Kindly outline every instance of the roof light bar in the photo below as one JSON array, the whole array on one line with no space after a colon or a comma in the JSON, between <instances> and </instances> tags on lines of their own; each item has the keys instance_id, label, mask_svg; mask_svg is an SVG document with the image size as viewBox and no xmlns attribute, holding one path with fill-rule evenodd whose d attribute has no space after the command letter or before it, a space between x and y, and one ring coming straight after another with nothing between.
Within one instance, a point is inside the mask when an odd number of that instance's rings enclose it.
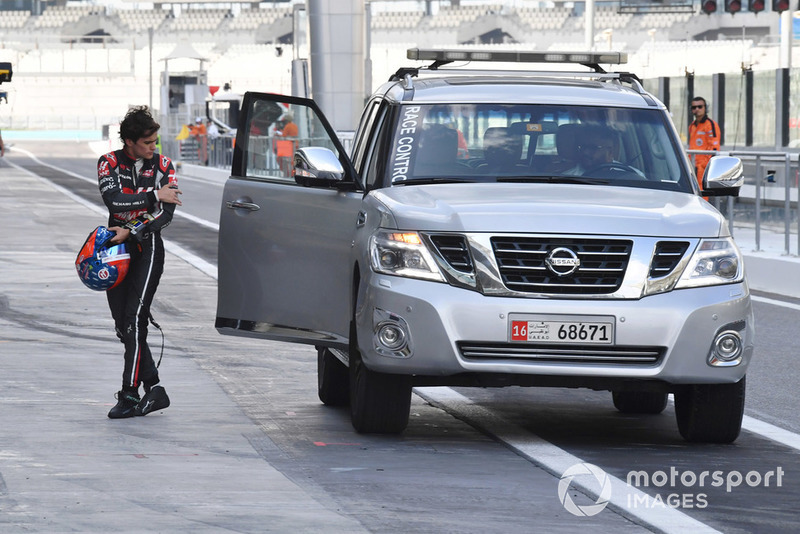
<instances>
[{"instance_id":1,"label":"roof light bar","mask_svg":"<svg viewBox=\"0 0 800 534\"><path fill-rule=\"evenodd\" d=\"M584 65L589 64L627 64L627 53L617 52L560 52L556 51L538 52L494 51L444 50L410 48L407 52L407 58L413 60L445 62L460 61L485 61L523 63L575 63Z\"/></svg>"}]
</instances>

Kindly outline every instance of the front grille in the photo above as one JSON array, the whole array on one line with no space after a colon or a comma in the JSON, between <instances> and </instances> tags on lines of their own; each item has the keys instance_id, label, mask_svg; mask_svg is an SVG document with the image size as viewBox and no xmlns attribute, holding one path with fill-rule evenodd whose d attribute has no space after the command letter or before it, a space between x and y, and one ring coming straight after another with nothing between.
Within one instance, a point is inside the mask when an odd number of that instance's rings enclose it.
<instances>
[{"instance_id":1,"label":"front grille","mask_svg":"<svg viewBox=\"0 0 800 534\"><path fill-rule=\"evenodd\" d=\"M620 288L626 271L632 248L632 241L583 238L568 238L524 237L511 236L490 238L503 283L511 290L522 292L565 295L580 294L610 294ZM549 268L545 261L550 253L556 248L565 248L573 251L580 261L578 268L572 274L558 275Z\"/></svg>"},{"instance_id":2,"label":"front grille","mask_svg":"<svg viewBox=\"0 0 800 534\"><path fill-rule=\"evenodd\" d=\"M649 276L652 278L658 278L666 276L673 271L685 254L689 246L688 242L662 241L657 243L651 266Z\"/></svg>"},{"instance_id":3,"label":"front grille","mask_svg":"<svg viewBox=\"0 0 800 534\"><path fill-rule=\"evenodd\" d=\"M465 237L460 235L437 234L435 235L430 235L430 239L440 254L452 268L460 272L467 273L473 272L473 265Z\"/></svg>"},{"instance_id":4,"label":"front grille","mask_svg":"<svg viewBox=\"0 0 800 534\"><path fill-rule=\"evenodd\" d=\"M461 355L465 360L489 362L501 360L510 360L537 363L565 363L588 364L651 366L659 363L666 349L660 347L576 345L533 344L511 343L487 343L462 341L457 344Z\"/></svg>"}]
</instances>

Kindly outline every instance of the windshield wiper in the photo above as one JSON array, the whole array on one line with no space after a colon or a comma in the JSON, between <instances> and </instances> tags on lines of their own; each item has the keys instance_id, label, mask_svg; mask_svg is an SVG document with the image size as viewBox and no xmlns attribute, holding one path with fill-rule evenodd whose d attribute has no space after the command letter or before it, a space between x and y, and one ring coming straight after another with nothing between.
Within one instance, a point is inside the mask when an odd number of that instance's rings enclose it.
<instances>
[{"instance_id":1,"label":"windshield wiper","mask_svg":"<svg viewBox=\"0 0 800 534\"><path fill-rule=\"evenodd\" d=\"M532 183L552 183L575 184L602 185L610 184L609 180L588 177L574 176L524 176L501 176L497 177L497 182Z\"/></svg>"}]
</instances>

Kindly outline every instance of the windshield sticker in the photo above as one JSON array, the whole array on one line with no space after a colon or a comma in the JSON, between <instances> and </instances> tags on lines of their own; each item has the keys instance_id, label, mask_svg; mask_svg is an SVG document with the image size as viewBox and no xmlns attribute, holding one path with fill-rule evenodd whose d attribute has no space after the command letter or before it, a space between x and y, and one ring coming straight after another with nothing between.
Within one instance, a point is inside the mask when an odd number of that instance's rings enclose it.
<instances>
[{"instance_id":1,"label":"windshield sticker","mask_svg":"<svg viewBox=\"0 0 800 534\"><path fill-rule=\"evenodd\" d=\"M392 183L408 179L408 175L411 161L411 156L417 142L417 132L421 124L419 106L404 106L399 130L392 160Z\"/></svg>"}]
</instances>

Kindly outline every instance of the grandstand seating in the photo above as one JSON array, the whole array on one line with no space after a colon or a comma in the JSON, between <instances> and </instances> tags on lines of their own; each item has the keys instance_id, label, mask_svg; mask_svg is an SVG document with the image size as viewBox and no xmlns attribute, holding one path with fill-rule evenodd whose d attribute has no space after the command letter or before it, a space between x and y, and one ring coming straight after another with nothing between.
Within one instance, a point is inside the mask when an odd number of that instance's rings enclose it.
<instances>
[{"instance_id":1,"label":"grandstand seating","mask_svg":"<svg viewBox=\"0 0 800 534\"><path fill-rule=\"evenodd\" d=\"M617 13L617 8L610 6L597 6L595 9L595 16L594 25L595 29L608 28L617 29L626 27L631 21L634 15L631 13ZM576 19L576 29L583 29L585 25L585 20L582 16Z\"/></svg>"},{"instance_id":2,"label":"grandstand seating","mask_svg":"<svg viewBox=\"0 0 800 534\"><path fill-rule=\"evenodd\" d=\"M404 41L413 40L420 44L439 45L454 44L453 39L475 42L479 35L464 36L462 32L479 31L486 24L472 24L481 20L491 21L502 20L511 24L513 42L535 42L538 48L550 48L554 41L562 41L574 32L577 41L584 28L582 8L564 7L568 4L557 4L549 8L539 2L535 7L514 2L449 6L441 6L435 14L426 16L420 8L405 11L391 10L392 4L384 5L385 10L374 7L380 2L373 2L372 30ZM74 22L87 15L96 15L114 20L119 28L139 33L153 27L160 39L173 40L172 32L179 32L183 35L194 31L219 32L225 36L224 44L254 42L254 34L261 26L273 24L276 20L293 15L291 7L246 7L239 10L194 7L176 12L161 8L129 9L124 5L108 8L92 5L75 5L67 6L48 6L41 15L35 16L26 11L0 11L0 28L30 29L34 38L38 32L46 32ZM630 33L624 40L636 48L649 37L641 30L656 29L665 34L672 32L677 35L683 25L698 16L691 13L618 13L616 6L600 4L595 7L594 27L598 32L607 29ZM373 43L386 38L375 34ZM503 24L503 31L508 31L509 25Z\"/></svg>"},{"instance_id":3,"label":"grandstand seating","mask_svg":"<svg viewBox=\"0 0 800 534\"><path fill-rule=\"evenodd\" d=\"M23 27L30 17L31 15L30 11L13 10L15 11L0 11L0 28L14 28L18 29Z\"/></svg>"},{"instance_id":4,"label":"grandstand seating","mask_svg":"<svg viewBox=\"0 0 800 534\"><path fill-rule=\"evenodd\" d=\"M150 60L152 56L154 101L159 106L159 74L165 66L161 60L170 54L179 42L188 40L203 58L210 86L229 82L239 91L291 92L292 48L286 44L282 54L276 54L276 44L254 44L268 41L276 31L264 29L293 15L293 8L266 2L241 5L241 9L200 8L199 4L173 12L163 8L133 9L126 2L107 7L70 2L69 6L47 6L41 16L18 10L0 10L0 27L4 36L0 54L0 61L12 61L16 72L25 73L8 86L14 117L64 113L64 106L47 109L41 103L55 101L69 93L71 108L85 108L101 118L117 112L131 103L142 102L149 93ZM504 46L480 44L481 37L495 28L509 35L516 47L529 50L584 49L582 4L554 4L501 0L479 5L442 6L432 16L419 9L399 10L399 4L372 1L371 30L372 86L383 82L400 66L408 66L404 49L412 47L452 47L469 42L471 47ZM595 9L595 49L605 50L610 47L630 54L627 69L647 77L683 75L687 70L699 74L714 72L740 72L742 64L757 64L765 68L776 68L777 46L759 46L759 39L737 40L742 24L723 41L695 41L686 35L713 35L713 29L741 22L748 24L748 36L754 21L768 25L776 21L773 13L762 13L757 20L743 13L734 19L728 14L704 15L689 13L617 13L617 7L598 3ZM107 43L67 43L62 36L78 21L88 16L105 23L96 25L112 34ZM197 71L197 60L170 60L169 72ZM156 31L152 54L143 35L150 27ZM0 127L8 117L0 114Z\"/></svg>"},{"instance_id":5,"label":"grandstand seating","mask_svg":"<svg viewBox=\"0 0 800 534\"><path fill-rule=\"evenodd\" d=\"M229 29L234 31L247 30L254 30L263 24L271 24L276 20L287 16L291 16L291 9L285 8L269 8L265 9L244 9L230 21Z\"/></svg>"},{"instance_id":6,"label":"grandstand seating","mask_svg":"<svg viewBox=\"0 0 800 534\"><path fill-rule=\"evenodd\" d=\"M423 17L422 12L396 12L388 11L386 12L379 12L372 15L371 20L371 28L375 30L412 29L418 27Z\"/></svg>"},{"instance_id":7,"label":"grandstand seating","mask_svg":"<svg viewBox=\"0 0 800 534\"><path fill-rule=\"evenodd\" d=\"M643 29L657 28L668 28L676 24L686 23L693 15L690 13L644 13L636 18L637 26Z\"/></svg>"},{"instance_id":8,"label":"grandstand seating","mask_svg":"<svg viewBox=\"0 0 800 534\"><path fill-rule=\"evenodd\" d=\"M128 28L129 30L137 32L146 31L151 28L157 30L165 20L170 12L159 9L151 9L149 10L122 10L117 13L121 24Z\"/></svg>"},{"instance_id":9,"label":"grandstand seating","mask_svg":"<svg viewBox=\"0 0 800 534\"><path fill-rule=\"evenodd\" d=\"M104 11L101 7L88 5L84 6L59 6L55 5L47 8L41 15L37 17L34 24L36 28L58 28L62 27L66 24L78 21L82 17L92 14L100 14Z\"/></svg>"},{"instance_id":10,"label":"grandstand seating","mask_svg":"<svg viewBox=\"0 0 800 534\"><path fill-rule=\"evenodd\" d=\"M539 30L555 30L563 27L570 15L572 9L564 7L544 8L521 7L517 9L516 12L520 20L532 28Z\"/></svg>"},{"instance_id":11,"label":"grandstand seating","mask_svg":"<svg viewBox=\"0 0 800 534\"><path fill-rule=\"evenodd\" d=\"M224 9L193 9L183 11L179 16L169 21L168 26L168 31L205 31L217 29L229 13L229 11Z\"/></svg>"},{"instance_id":12,"label":"grandstand seating","mask_svg":"<svg viewBox=\"0 0 800 534\"><path fill-rule=\"evenodd\" d=\"M473 21L483 15L491 13L501 13L503 9L502 5L487 4L478 6L474 5L462 6L442 6L437 14L429 18L429 27L436 28L457 27L464 23Z\"/></svg>"}]
</instances>

